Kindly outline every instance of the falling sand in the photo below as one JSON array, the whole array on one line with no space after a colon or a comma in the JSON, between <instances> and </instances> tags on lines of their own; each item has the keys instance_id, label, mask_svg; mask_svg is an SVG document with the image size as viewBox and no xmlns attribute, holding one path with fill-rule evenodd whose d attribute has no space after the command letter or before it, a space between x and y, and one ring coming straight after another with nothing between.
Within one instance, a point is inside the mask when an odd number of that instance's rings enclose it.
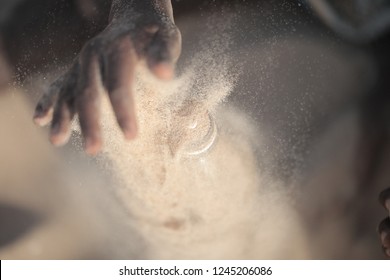
<instances>
[{"instance_id":1,"label":"falling sand","mask_svg":"<svg viewBox=\"0 0 390 280\"><path fill-rule=\"evenodd\" d=\"M23 103L11 96L2 102L5 127L9 145L3 145L5 155L19 154L22 158L13 164L3 162L10 171L6 174L0 174L0 180L7 182L7 187L0 188L1 197L17 208L21 207L41 217L40 221L14 241L0 248L0 258L27 259L31 258L50 259L112 258L131 259L275 259L310 258L305 230L292 205L284 185L264 174L258 164L265 165L266 158L257 159L256 150L262 147L262 134L258 124L253 125L246 114L224 102L234 86L239 73L234 72L228 55L226 38L213 38L199 50L180 70L177 78L170 82L157 81L147 70L139 69L135 91L135 96L139 135L134 141L126 141L118 127L107 99L103 98L101 123L104 134L103 151L94 162L76 151L80 142L74 134L73 144L65 148L68 153L58 158L46 139L38 128L33 129L28 109L13 104ZM36 142L45 147L44 151L30 148L34 138ZM36 138L16 137L21 130ZM19 112L21 116L20 120L12 117ZM18 176L19 170L24 170L24 176ZM26 167L19 164L32 162Z\"/></svg>"},{"instance_id":2,"label":"falling sand","mask_svg":"<svg viewBox=\"0 0 390 280\"><path fill-rule=\"evenodd\" d=\"M104 135L104 149L99 161L102 168L110 171L113 178L116 196L126 210L128 221L143 240L145 246L139 254L146 254L145 258L160 259L240 259L263 258L308 258L305 239L300 223L282 188L261 174L254 151L261 143L261 136L242 113L222 103L233 87L237 75L229 73L229 60L220 47L212 47L194 57L173 82L160 82L145 71L138 74L136 90L136 101L140 132L137 138L130 142L125 140L115 121L115 117L106 98L102 110L102 119ZM130 254L137 256L137 251Z\"/></svg>"}]
</instances>

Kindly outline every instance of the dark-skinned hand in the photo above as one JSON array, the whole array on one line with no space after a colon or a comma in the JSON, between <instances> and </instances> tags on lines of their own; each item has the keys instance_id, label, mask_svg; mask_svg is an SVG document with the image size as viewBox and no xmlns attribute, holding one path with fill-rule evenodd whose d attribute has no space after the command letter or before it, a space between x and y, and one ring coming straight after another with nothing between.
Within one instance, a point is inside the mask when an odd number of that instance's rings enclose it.
<instances>
[{"instance_id":1,"label":"dark-skinned hand","mask_svg":"<svg viewBox=\"0 0 390 280\"><path fill-rule=\"evenodd\" d=\"M92 155L98 153L102 145L102 140L99 109L101 96L104 92L108 95L118 123L123 132L126 139L133 139L137 133L137 125L133 94L135 68L143 61L154 75L162 79L171 79L174 74L174 65L181 52L181 35L173 20L172 8L169 0L117 0L112 3L109 25L99 35L87 42L69 70L54 82L40 100L35 110L34 121L40 125L47 125L51 120L50 139L55 146L64 145L69 139L71 132L71 121L77 113L84 140L85 151Z\"/></svg>"}]
</instances>

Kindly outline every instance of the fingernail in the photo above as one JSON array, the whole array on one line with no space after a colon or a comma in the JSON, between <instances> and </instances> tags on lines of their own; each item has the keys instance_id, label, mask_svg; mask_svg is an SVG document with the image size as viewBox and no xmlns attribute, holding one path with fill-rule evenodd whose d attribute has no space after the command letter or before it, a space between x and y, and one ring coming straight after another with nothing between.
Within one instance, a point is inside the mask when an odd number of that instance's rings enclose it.
<instances>
[{"instance_id":1,"label":"fingernail","mask_svg":"<svg viewBox=\"0 0 390 280\"><path fill-rule=\"evenodd\" d=\"M53 109L51 108L50 110L46 112L40 111L35 111L33 118L33 120L36 124L40 126L44 126L48 124L52 119L53 113Z\"/></svg>"},{"instance_id":2,"label":"fingernail","mask_svg":"<svg viewBox=\"0 0 390 280\"><path fill-rule=\"evenodd\" d=\"M51 132L50 139L51 143L55 146L61 146L65 145L68 141L70 137L71 134L70 131L62 131L64 132L52 133Z\"/></svg>"},{"instance_id":3,"label":"fingernail","mask_svg":"<svg viewBox=\"0 0 390 280\"><path fill-rule=\"evenodd\" d=\"M61 146L65 144L62 138L63 137L61 137L58 135L51 135L50 137L50 141L52 144L53 145L59 147L57 146Z\"/></svg>"},{"instance_id":4,"label":"fingernail","mask_svg":"<svg viewBox=\"0 0 390 280\"><path fill-rule=\"evenodd\" d=\"M144 29L145 31L152 34L156 33L159 29L158 25L148 25L150 26L146 26Z\"/></svg>"},{"instance_id":5,"label":"fingernail","mask_svg":"<svg viewBox=\"0 0 390 280\"><path fill-rule=\"evenodd\" d=\"M35 116L34 114L33 118L33 122L37 125L38 125L42 126L41 122L41 118L39 116Z\"/></svg>"},{"instance_id":6,"label":"fingernail","mask_svg":"<svg viewBox=\"0 0 390 280\"><path fill-rule=\"evenodd\" d=\"M165 63L160 63L156 65L153 67L153 71L156 76L161 79L168 80L172 79L174 76L174 67L171 63L163 62Z\"/></svg>"}]
</instances>

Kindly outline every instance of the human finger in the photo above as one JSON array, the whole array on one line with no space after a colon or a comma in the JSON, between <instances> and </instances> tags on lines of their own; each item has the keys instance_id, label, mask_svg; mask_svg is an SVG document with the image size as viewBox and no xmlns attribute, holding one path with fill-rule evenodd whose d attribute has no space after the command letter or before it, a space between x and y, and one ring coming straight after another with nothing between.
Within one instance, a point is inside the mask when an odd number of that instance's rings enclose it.
<instances>
[{"instance_id":1,"label":"human finger","mask_svg":"<svg viewBox=\"0 0 390 280\"><path fill-rule=\"evenodd\" d=\"M111 47L106 56L107 66L105 74L105 84L118 124L125 135L126 139L132 139L136 136L137 130L137 125L135 113L135 108L133 94L133 87L135 71L135 67L138 61L137 55L132 43L128 37L125 37Z\"/></svg>"}]
</instances>

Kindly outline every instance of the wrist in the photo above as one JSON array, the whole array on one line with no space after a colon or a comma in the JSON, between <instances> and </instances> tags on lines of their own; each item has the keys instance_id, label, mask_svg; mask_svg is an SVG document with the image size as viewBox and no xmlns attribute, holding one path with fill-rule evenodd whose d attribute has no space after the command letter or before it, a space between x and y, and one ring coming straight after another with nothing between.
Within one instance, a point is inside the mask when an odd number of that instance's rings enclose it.
<instances>
[{"instance_id":1,"label":"wrist","mask_svg":"<svg viewBox=\"0 0 390 280\"><path fill-rule=\"evenodd\" d=\"M122 17L133 17L136 15L141 16L145 15L151 18L169 18L173 23L173 12L171 2L170 0L113 0L112 2L109 21L111 22L114 19Z\"/></svg>"}]
</instances>

